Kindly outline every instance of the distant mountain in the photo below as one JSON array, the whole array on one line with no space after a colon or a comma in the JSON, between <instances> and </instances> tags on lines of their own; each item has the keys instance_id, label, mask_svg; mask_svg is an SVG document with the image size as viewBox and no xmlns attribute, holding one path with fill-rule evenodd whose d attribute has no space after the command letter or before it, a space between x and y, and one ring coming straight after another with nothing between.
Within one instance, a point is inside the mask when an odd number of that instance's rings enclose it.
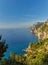
<instances>
[{"instance_id":1,"label":"distant mountain","mask_svg":"<svg viewBox=\"0 0 48 65\"><path fill-rule=\"evenodd\" d=\"M43 39L48 38L48 18L46 21L41 23L42 22L38 22L38 23L33 25L31 28L31 32L35 34L36 37L37 35L38 39Z\"/></svg>"}]
</instances>

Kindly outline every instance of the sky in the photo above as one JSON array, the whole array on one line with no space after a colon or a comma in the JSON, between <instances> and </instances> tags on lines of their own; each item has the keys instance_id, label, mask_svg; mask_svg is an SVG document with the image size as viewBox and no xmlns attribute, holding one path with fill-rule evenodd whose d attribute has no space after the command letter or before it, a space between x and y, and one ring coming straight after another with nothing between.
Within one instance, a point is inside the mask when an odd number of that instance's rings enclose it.
<instances>
[{"instance_id":1,"label":"sky","mask_svg":"<svg viewBox=\"0 0 48 65\"><path fill-rule=\"evenodd\" d=\"M0 28L18 28L22 27L20 28L27 27L28 27L32 25L33 23L41 21L41 22L46 20L48 17L48 0L0 0Z\"/></svg>"}]
</instances>

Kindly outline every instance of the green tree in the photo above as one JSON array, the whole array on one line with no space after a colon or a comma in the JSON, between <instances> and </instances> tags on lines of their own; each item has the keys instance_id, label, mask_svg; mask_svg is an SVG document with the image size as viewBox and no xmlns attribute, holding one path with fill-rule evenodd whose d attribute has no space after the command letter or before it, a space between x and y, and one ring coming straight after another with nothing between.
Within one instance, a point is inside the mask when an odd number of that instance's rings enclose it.
<instances>
[{"instance_id":1,"label":"green tree","mask_svg":"<svg viewBox=\"0 0 48 65\"><path fill-rule=\"evenodd\" d=\"M6 52L6 50L8 47L8 45L4 43L6 42L1 40L2 36L0 34L0 61L4 55L4 52Z\"/></svg>"}]
</instances>

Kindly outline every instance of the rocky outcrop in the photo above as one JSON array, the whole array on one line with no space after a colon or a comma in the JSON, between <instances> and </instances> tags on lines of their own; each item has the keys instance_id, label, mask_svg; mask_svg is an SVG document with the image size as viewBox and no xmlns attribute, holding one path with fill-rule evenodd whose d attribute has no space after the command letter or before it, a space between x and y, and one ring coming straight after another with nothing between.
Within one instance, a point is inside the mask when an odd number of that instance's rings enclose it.
<instances>
[{"instance_id":1,"label":"rocky outcrop","mask_svg":"<svg viewBox=\"0 0 48 65\"><path fill-rule=\"evenodd\" d=\"M36 34L34 35L38 37L38 39L44 40L42 39L48 38L48 18L45 22L41 23L37 23L37 24L32 26L31 29L32 33Z\"/></svg>"}]
</instances>

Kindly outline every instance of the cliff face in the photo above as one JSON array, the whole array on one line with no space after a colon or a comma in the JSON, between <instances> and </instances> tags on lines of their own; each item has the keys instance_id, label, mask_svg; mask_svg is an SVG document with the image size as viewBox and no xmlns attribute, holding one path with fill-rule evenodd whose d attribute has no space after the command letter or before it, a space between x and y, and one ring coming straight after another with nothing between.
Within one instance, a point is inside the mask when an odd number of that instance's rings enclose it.
<instances>
[{"instance_id":1,"label":"cliff face","mask_svg":"<svg viewBox=\"0 0 48 65\"><path fill-rule=\"evenodd\" d=\"M38 39L42 39L42 40L46 38L48 38L48 20L42 23L39 23L35 25L34 24L31 28L32 33L34 33L36 37L37 35Z\"/></svg>"}]
</instances>

